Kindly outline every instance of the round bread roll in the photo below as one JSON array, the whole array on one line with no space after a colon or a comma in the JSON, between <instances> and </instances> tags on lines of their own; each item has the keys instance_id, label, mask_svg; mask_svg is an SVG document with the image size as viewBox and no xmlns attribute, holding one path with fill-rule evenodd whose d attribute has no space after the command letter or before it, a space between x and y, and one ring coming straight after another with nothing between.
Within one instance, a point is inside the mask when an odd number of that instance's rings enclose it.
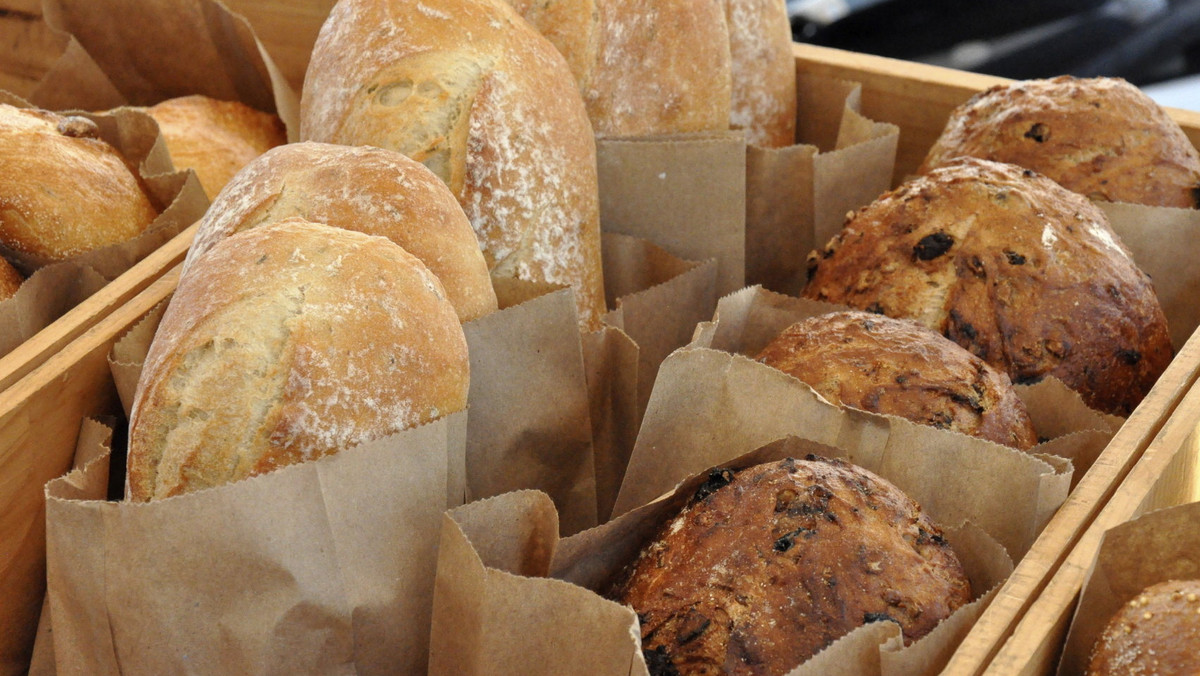
<instances>
[{"instance_id":1,"label":"round bread roll","mask_svg":"<svg viewBox=\"0 0 1200 676\"><path fill-rule=\"evenodd\" d=\"M746 130L748 144L761 147L786 147L795 144L797 106L796 67L792 49L792 33L785 0L725 0L725 9L730 38L732 89L732 105L730 126Z\"/></svg>"},{"instance_id":2,"label":"round bread roll","mask_svg":"<svg viewBox=\"0 0 1200 676\"><path fill-rule=\"evenodd\" d=\"M17 291L23 281L22 275L6 260L0 257L0 301L6 300L12 297Z\"/></svg>"},{"instance_id":3,"label":"round bread roll","mask_svg":"<svg viewBox=\"0 0 1200 676\"><path fill-rule=\"evenodd\" d=\"M148 501L215 486L335 452L465 408L470 370L464 333L439 281L419 260L384 238L291 219L229 236L193 262L166 311L146 359L131 411L128 471L130 500Z\"/></svg>"},{"instance_id":4,"label":"round bread roll","mask_svg":"<svg viewBox=\"0 0 1200 676\"><path fill-rule=\"evenodd\" d=\"M582 324L596 327L605 307L600 255L599 210L594 138L584 106L561 54L501 0L425 0L415 3L392 0L343 0L335 6L318 37L306 75L301 105L301 139L352 145L373 145L399 151L425 164L453 190L475 230L493 278L514 278L574 287Z\"/></svg>"},{"instance_id":5,"label":"round bread roll","mask_svg":"<svg viewBox=\"0 0 1200 676\"><path fill-rule=\"evenodd\" d=\"M230 234L293 217L388 238L422 261L440 280L461 321L473 320L498 309L486 263L468 219L448 188L423 165L399 153L374 147L353 147L307 142L276 147L249 163L216 198L201 223L185 262L185 271L195 259Z\"/></svg>"},{"instance_id":6,"label":"round bread roll","mask_svg":"<svg viewBox=\"0 0 1200 676\"><path fill-rule=\"evenodd\" d=\"M818 316L793 324L763 349L756 359L804 381L832 403L882 414L899 416L921 424L947 429L1024 450L1037 444L1037 437L1023 403L1012 388L1009 378L950 340L914 322L858 311L849 311Z\"/></svg>"},{"instance_id":7,"label":"round bread roll","mask_svg":"<svg viewBox=\"0 0 1200 676\"><path fill-rule=\"evenodd\" d=\"M953 112L942 135L933 146L919 171L923 174L962 155L1015 164L1038 171L1072 191L1100 200L1186 208L1200 207L1200 155L1177 124L1154 101L1128 82L1117 78L1080 79L1064 75L1050 80L1035 80L994 87L976 95Z\"/></svg>"},{"instance_id":8,"label":"round bread roll","mask_svg":"<svg viewBox=\"0 0 1200 676\"><path fill-rule=\"evenodd\" d=\"M46 261L57 261L137 237L158 215L123 157L111 146L99 138L97 125L86 118L0 104L0 186L0 244L20 253Z\"/></svg>"},{"instance_id":9,"label":"round bread roll","mask_svg":"<svg viewBox=\"0 0 1200 676\"><path fill-rule=\"evenodd\" d=\"M281 120L275 115L259 111L237 101L222 101L199 95L192 95L163 101L145 110L157 121L175 166L180 169L190 168L194 170L206 194L212 199L243 166L271 148L287 143L286 131Z\"/></svg>"},{"instance_id":10,"label":"round bread roll","mask_svg":"<svg viewBox=\"0 0 1200 676\"><path fill-rule=\"evenodd\" d=\"M731 98L729 33L721 0L509 0L510 4L565 56L583 97L593 129L598 136L616 137L723 130L729 127Z\"/></svg>"},{"instance_id":11,"label":"round bread roll","mask_svg":"<svg viewBox=\"0 0 1200 676\"><path fill-rule=\"evenodd\" d=\"M1023 385L1052 374L1080 394L1093 409L1125 416L1139 403L1172 358L1166 321L1148 276L1139 270L1110 227L1103 213L1086 199L1027 169L965 157L905 184L849 216L844 229L821 252L810 255L810 280L804 296L916 321L950 338Z\"/></svg>"},{"instance_id":12,"label":"round bread roll","mask_svg":"<svg viewBox=\"0 0 1200 676\"><path fill-rule=\"evenodd\" d=\"M1093 649L1087 672L1088 676L1121 676L1141 674L1200 674L1200 617L1200 580L1172 580L1151 586L1121 608L1109 622Z\"/></svg>"},{"instance_id":13,"label":"round bread roll","mask_svg":"<svg viewBox=\"0 0 1200 676\"><path fill-rule=\"evenodd\" d=\"M906 643L919 639L971 598L970 584L959 561L937 527L912 500L887 481L850 463L810 455L804 460L789 459L748 468L731 476L727 470L715 472L681 513L663 527L657 539L644 548L614 596L639 613L643 650L652 673L783 675L853 629L868 622L890 620L900 624Z\"/></svg>"}]
</instances>

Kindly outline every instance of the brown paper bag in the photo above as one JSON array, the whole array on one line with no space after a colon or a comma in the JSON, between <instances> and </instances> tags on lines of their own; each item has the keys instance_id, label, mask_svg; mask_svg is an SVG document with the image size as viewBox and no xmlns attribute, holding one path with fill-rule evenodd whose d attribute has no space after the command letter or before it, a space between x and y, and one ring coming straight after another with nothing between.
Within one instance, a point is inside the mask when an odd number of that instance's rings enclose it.
<instances>
[{"instance_id":1,"label":"brown paper bag","mask_svg":"<svg viewBox=\"0 0 1200 676\"><path fill-rule=\"evenodd\" d=\"M241 102L260 110L279 114L293 138L298 130L298 98L256 37L249 23L216 0L43 0L43 12L48 25L72 36L75 41L35 91L32 101L41 106L58 110L72 108L95 110L123 105L147 106L169 98L193 94Z\"/></svg>"},{"instance_id":2,"label":"brown paper bag","mask_svg":"<svg viewBox=\"0 0 1200 676\"><path fill-rule=\"evenodd\" d=\"M805 263L808 253L840 231L847 212L872 202L890 186L899 135L896 125L872 122L860 114L861 85L840 81L833 86L801 73L797 80L799 107L796 145L780 149L749 147L747 151L746 222L746 283L758 284L775 291L796 295L807 282Z\"/></svg>"},{"instance_id":3,"label":"brown paper bag","mask_svg":"<svg viewBox=\"0 0 1200 676\"><path fill-rule=\"evenodd\" d=\"M1033 452L1057 456L1071 461L1075 470L1072 485L1085 473L1122 421L1119 417L1105 415L1088 408L1079 395L1054 378L1047 378L1035 385L1015 387L1025 403L1041 443ZM702 325L691 345L721 350L753 358L784 329L798 321L847 308L822 302L779 295L754 286L721 299L715 319Z\"/></svg>"},{"instance_id":4,"label":"brown paper bag","mask_svg":"<svg viewBox=\"0 0 1200 676\"><path fill-rule=\"evenodd\" d=\"M0 356L7 354L104 286L106 280L93 270L74 263L65 262L44 267L38 270L25 281L14 296L0 303Z\"/></svg>"},{"instance_id":5,"label":"brown paper bag","mask_svg":"<svg viewBox=\"0 0 1200 676\"><path fill-rule=\"evenodd\" d=\"M638 625L633 610L599 596L658 528L686 503L709 474L707 470L690 477L667 496L621 516L604 525L563 540L557 540L553 509L546 497L530 492L513 493L452 510L444 516L434 606L430 674L554 673L559 674L647 674L640 650ZM838 655L838 660L856 659L855 674L936 673L939 659L981 610L985 601L978 601L961 610L933 634L907 649L922 654L918 660L890 643L878 626L867 625L827 649ZM978 598L1001 582L1011 571L1013 565L999 544L978 528L969 524L946 531L967 570ZM811 453L857 461L840 450L792 438L778 441L722 465L736 468ZM940 487L932 479L909 493L924 505ZM898 662L906 669L919 663L920 670L882 670L883 663ZM948 524L947 516L926 508L939 523ZM878 472L881 468L862 465Z\"/></svg>"},{"instance_id":6,"label":"brown paper bag","mask_svg":"<svg viewBox=\"0 0 1200 676\"><path fill-rule=\"evenodd\" d=\"M461 413L321 459L221 487L145 504L106 502L87 498L107 464L99 461L47 485L48 589L57 671L69 673L417 673L425 668L440 515L451 496L447 495L448 455L462 453L467 414Z\"/></svg>"},{"instance_id":7,"label":"brown paper bag","mask_svg":"<svg viewBox=\"0 0 1200 676\"><path fill-rule=\"evenodd\" d=\"M1058 672L1059 676L1071 676L1084 673L1093 647L1111 617L1126 603L1138 596L1140 592L1151 585L1170 580L1200 579L1200 531L1195 527L1200 520L1200 503L1193 503L1150 513L1106 531L1091 572L1085 581L1068 635Z\"/></svg>"}]
</instances>

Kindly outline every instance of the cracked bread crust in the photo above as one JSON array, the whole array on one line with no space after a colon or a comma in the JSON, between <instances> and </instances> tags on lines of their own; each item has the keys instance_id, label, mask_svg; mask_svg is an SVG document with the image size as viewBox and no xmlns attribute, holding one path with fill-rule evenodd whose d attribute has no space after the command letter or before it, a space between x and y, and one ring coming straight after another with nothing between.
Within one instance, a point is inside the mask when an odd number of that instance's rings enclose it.
<instances>
[{"instance_id":1,"label":"cracked bread crust","mask_svg":"<svg viewBox=\"0 0 1200 676\"><path fill-rule=\"evenodd\" d=\"M849 216L844 229L821 251L810 254L810 281L803 295L891 316L912 319L952 339L1022 385L1053 375L1081 394L1092 409L1127 416L1148 391L1173 356L1166 321L1148 276L1139 270L1108 224L1103 212L1086 199L1027 169L971 158L962 158L913 180Z\"/></svg>"},{"instance_id":2,"label":"cracked bread crust","mask_svg":"<svg viewBox=\"0 0 1200 676\"><path fill-rule=\"evenodd\" d=\"M19 273L7 260L0 258L0 301L6 300L15 295L20 286L23 281L23 277Z\"/></svg>"},{"instance_id":3,"label":"cracked bread crust","mask_svg":"<svg viewBox=\"0 0 1200 676\"><path fill-rule=\"evenodd\" d=\"M1119 78L1078 79L1067 75L1047 80L1033 80L998 86L977 94L953 112L945 128L918 171L924 174L960 155L1010 163L1038 171L1072 191L1099 200L1185 208L1200 208L1200 154L1173 119L1156 103L1134 86Z\"/></svg>"},{"instance_id":4,"label":"cracked bread crust","mask_svg":"<svg viewBox=\"0 0 1200 676\"><path fill-rule=\"evenodd\" d=\"M654 674L784 674L853 629L872 621L891 620L900 624L906 643L920 638L972 597L969 583L959 561L937 527L912 500L887 481L847 462L811 456L769 463L736 472L717 470L679 515L665 524L657 537L643 549L613 593L614 598L633 607L640 617L643 650Z\"/></svg>"},{"instance_id":5,"label":"cracked bread crust","mask_svg":"<svg viewBox=\"0 0 1200 676\"><path fill-rule=\"evenodd\" d=\"M466 340L456 315L436 277L414 257L384 238L291 219L229 236L195 261L181 281L156 333L137 388L130 422L128 499L135 501L159 499L226 483L336 452L465 408L469 377Z\"/></svg>"},{"instance_id":6,"label":"cracked bread crust","mask_svg":"<svg viewBox=\"0 0 1200 676\"><path fill-rule=\"evenodd\" d=\"M876 413L899 416L923 424L971 435L1023 450L1036 446L1037 436L1021 399L1015 394L1008 376L991 368L984 361L944 337L916 323L858 311L827 314L801 321L786 329L758 355L757 360L785 372L806 383L831 402Z\"/></svg>"}]
</instances>

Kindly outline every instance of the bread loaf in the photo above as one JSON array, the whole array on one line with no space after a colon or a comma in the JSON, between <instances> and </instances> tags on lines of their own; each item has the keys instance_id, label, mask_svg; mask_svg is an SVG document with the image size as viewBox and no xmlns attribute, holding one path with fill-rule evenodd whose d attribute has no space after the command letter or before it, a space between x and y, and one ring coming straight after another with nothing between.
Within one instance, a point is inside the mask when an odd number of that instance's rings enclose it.
<instances>
[{"instance_id":1,"label":"bread loaf","mask_svg":"<svg viewBox=\"0 0 1200 676\"><path fill-rule=\"evenodd\" d=\"M1200 589L1200 580L1172 580L1151 586L1122 607L1110 621L1094 647L1087 672L1088 676L1121 676L1139 674L1200 674Z\"/></svg>"},{"instance_id":2,"label":"bread loaf","mask_svg":"<svg viewBox=\"0 0 1200 676\"><path fill-rule=\"evenodd\" d=\"M1015 164L1038 171L1072 191L1100 200L1189 208L1200 207L1200 155L1174 120L1155 102L1128 82L1117 78L1079 79L1062 75L1051 80L1035 80L994 87L976 95L953 112L944 131L927 155L920 170L923 174L957 157L970 156Z\"/></svg>"},{"instance_id":3,"label":"bread loaf","mask_svg":"<svg viewBox=\"0 0 1200 676\"><path fill-rule=\"evenodd\" d=\"M916 323L864 312L853 311L822 315L793 324L763 349L756 359L804 381L832 403L878 413L903 417L912 421L975 436L1020 449L1030 449L1038 440L1022 400L1016 395L1007 376L992 369L984 361L944 337Z\"/></svg>"},{"instance_id":4,"label":"bread loaf","mask_svg":"<svg viewBox=\"0 0 1200 676\"><path fill-rule=\"evenodd\" d=\"M437 279L414 257L384 238L291 219L229 236L193 262L166 311L145 362L132 407L129 444L129 499L139 501L162 498L222 484L335 452L460 410L466 406L469 367L463 330Z\"/></svg>"},{"instance_id":5,"label":"bread loaf","mask_svg":"<svg viewBox=\"0 0 1200 676\"><path fill-rule=\"evenodd\" d=\"M731 127L745 130L749 144L762 147L786 147L795 143L797 106L796 67L792 47L792 33L785 0L725 0L725 10L730 39L732 90Z\"/></svg>"},{"instance_id":6,"label":"bread loaf","mask_svg":"<svg viewBox=\"0 0 1200 676\"><path fill-rule=\"evenodd\" d=\"M513 278L573 286L583 324L594 326L605 309L600 253L597 175L594 140L586 111L562 56L502 0L425 0L415 3L392 0L342 0L322 27L307 71L301 105L301 139L351 145L372 145L397 150L423 163L451 187L474 228L493 278Z\"/></svg>"},{"instance_id":7,"label":"bread loaf","mask_svg":"<svg viewBox=\"0 0 1200 676\"><path fill-rule=\"evenodd\" d=\"M282 122L277 116L256 110L236 101L222 101L199 95L194 95L165 100L145 110L158 124L176 169L194 169L206 194L213 199L230 178L251 160L272 148L287 143L286 131Z\"/></svg>"},{"instance_id":8,"label":"bread loaf","mask_svg":"<svg viewBox=\"0 0 1200 676\"><path fill-rule=\"evenodd\" d=\"M0 301L6 300L14 295L23 281L22 275L6 260L0 257Z\"/></svg>"},{"instance_id":9,"label":"bread loaf","mask_svg":"<svg viewBox=\"0 0 1200 676\"><path fill-rule=\"evenodd\" d=\"M941 531L916 504L888 481L846 462L813 457L770 463L736 472L716 471L679 515L663 526L658 537L644 548L615 592L615 599L632 606L640 618L643 651L652 674L784 674L858 626L873 621L895 621L901 626L906 643L921 638L971 597L970 583Z\"/></svg>"},{"instance_id":10,"label":"bread loaf","mask_svg":"<svg viewBox=\"0 0 1200 676\"><path fill-rule=\"evenodd\" d=\"M110 145L99 138L97 126L90 119L0 104L0 190L0 244L14 251L47 261L60 260L137 237L158 215L124 158Z\"/></svg>"},{"instance_id":11,"label":"bread loaf","mask_svg":"<svg viewBox=\"0 0 1200 676\"><path fill-rule=\"evenodd\" d=\"M511 5L565 56L583 97L596 135L614 137L724 130L729 127L731 98L729 32L726 26L723 1L718 0L509 0Z\"/></svg>"},{"instance_id":12,"label":"bread loaf","mask_svg":"<svg viewBox=\"0 0 1200 676\"><path fill-rule=\"evenodd\" d=\"M469 321L496 310L497 302L483 255L465 214L447 187L423 165L399 153L374 147L353 147L307 142L278 147L250 162L217 197L203 219L188 254L185 271L195 259L230 234L293 217L388 238L422 261L440 280L461 321Z\"/></svg>"},{"instance_id":13,"label":"bread loaf","mask_svg":"<svg viewBox=\"0 0 1200 676\"><path fill-rule=\"evenodd\" d=\"M1110 227L1104 214L1088 200L1031 171L974 158L962 158L905 184L849 216L844 229L820 252L810 256L810 281L803 295L891 316L913 319L962 345L1021 385L1052 374L1077 391L1093 409L1127 416L1151 387L1173 356L1166 321L1148 276L1139 270Z\"/></svg>"}]
</instances>

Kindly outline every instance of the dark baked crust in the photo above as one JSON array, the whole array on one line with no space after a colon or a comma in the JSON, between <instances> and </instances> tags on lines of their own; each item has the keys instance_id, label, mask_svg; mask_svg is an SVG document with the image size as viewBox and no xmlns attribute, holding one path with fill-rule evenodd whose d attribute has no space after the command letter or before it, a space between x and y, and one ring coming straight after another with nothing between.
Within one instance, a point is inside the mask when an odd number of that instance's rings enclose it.
<instances>
[{"instance_id":1,"label":"dark baked crust","mask_svg":"<svg viewBox=\"0 0 1200 676\"><path fill-rule=\"evenodd\" d=\"M1079 79L1062 75L1051 80L1035 80L994 87L975 96L953 112L942 135L933 146L919 171L924 173L958 156L971 156L1015 164L1041 172L1070 190L1095 199L1187 208L1200 207L1200 155L1174 121L1154 101L1128 82L1117 78Z\"/></svg>"},{"instance_id":2,"label":"dark baked crust","mask_svg":"<svg viewBox=\"0 0 1200 676\"><path fill-rule=\"evenodd\" d=\"M845 228L820 252L810 256L810 280L805 296L915 320L947 336L1008 375L1016 384L1033 382L1052 374L1080 393L1091 407L1126 416L1143 398L1172 357L1166 321L1148 276L1138 269L1097 206L1028 169L963 157L887 194L849 217Z\"/></svg>"},{"instance_id":3,"label":"dark baked crust","mask_svg":"<svg viewBox=\"0 0 1200 676\"><path fill-rule=\"evenodd\" d=\"M1121 608L1109 622L1093 649L1087 673L1091 676L1108 676L1142 674L1194 674L1200 672L1200 604L1200 580L1176 581L1172 580L1151 586Z\"/></svg>"},{"instance_id":4,"label":"dark baked crust","mask_svg":"<svg viewBox=\"0 0 1200 676\"><path fill-rule=\"evenodd\" d=\"M1009 378L950 340L914 322L857 311L849 311L818 316L796 323L784 331L760 353L756 359L802 380L833 403L883 414L900 416L919 423L952 430L1021 449L1032 448L1038 440L1023 403L1012 388Z\"/></svg>"},{"instance_id":5,"label":"dark baked crust","mask_svg":"<svg viewBox=\"0 0 1200 676\"><path fill-rule=\"evenodd\" d=\"M613 595L639 612L644 653L662 667L657 673L702 674L783 674L865 622L889 619L899 622L907 642L920 638L971 597L970 587L959 562L937 528L912 500L890 483L847 462L810 456L803 460L789 459L748 468L733 475L723 470L702 486L695 499L645 547Z\"/></svg>"},{"instance_id":6,"label":"dark baked crust","mask_svg":"<svg viewBox=\"0 0 1200 676\"><path fill-rule=\"evenodd\" d=\"M21 274L6 260L0 257L0 301L6 300L14 295L17 291L23 280Z\"/></svg>"}]
</instances>

